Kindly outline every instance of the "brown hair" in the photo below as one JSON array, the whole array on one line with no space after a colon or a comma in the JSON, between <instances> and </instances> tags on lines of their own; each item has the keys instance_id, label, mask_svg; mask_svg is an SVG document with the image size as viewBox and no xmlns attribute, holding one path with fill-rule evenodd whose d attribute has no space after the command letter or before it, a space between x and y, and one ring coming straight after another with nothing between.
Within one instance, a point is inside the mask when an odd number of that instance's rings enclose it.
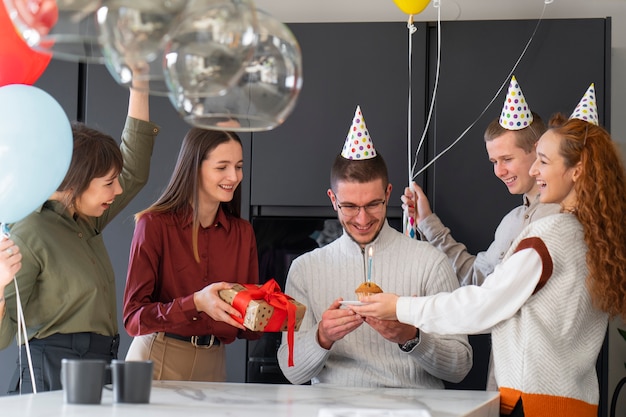
<instances>
[{"instance_id":1,"label":"brown hair","mask_svg":"<svg viewBox=\"0 0 626 417\"><path fill-rule=\"evenodd\" d=\"M516 135L516 145L527 153L534 151L536 143L546 130L546 126L540 116L536 113L532 111L533 118L533 122L528 126L522 129L515 131ZM485 143L491 141L499 137L509 131L500 125L499 118L495 118L488 126L485 131L484 136Z\"/></svg>"},{"instance_id":2,"label":"brown hair","mask_svg":"<svg viewBox=\"0 0 626 417\"><path fill-rule=\"evenodd\" d=\"M71 122L73 138L73 148L71 161L67 172L57 191L67 193L68 197L63 203L68 207L74 206L77 214L83 216L76 207L76 201L88 188L93 179L106 176L113 169L118 176L121 172L123 167L123 158L118 144L112 137L95 129L88 127L83 122Z\"/></svg>"},{"instance_id":3,"label":"brown hair","mask_svg":"<svg viewBox=\"0 0 626 417\"><path fill-rule=\"evenodd\" d=\"M201 164L218 145L231 141L235 141L241 145L241 141L238 135L233 132L210 130L194 127L189 130L183 140L176 164L168 185L162 195L151 206L135 215L136 222L144 213L154 212L158 213L171 212L185 213L192 209L192 242L195 258L199 263L198 245L197 241L200 222L198 214L198 188ZM240 217L241 194L241 187L239 186L235 189L233 199L228 202L221 202L220 205L227 215L231 215L235 217Z\"/></svg>"},{"instance_id":4,"label":"brown hair","mask_svg":"<svg viewBox=\"0 0 626 417\"><path fill-rule=\"evenodd\" d=\"M330 180L331 189L336 193L338 181L363 183L372 181L378 179L382 179L384 189L386 190L389 181L387 167L381 154L377 153L375 157L369 159L359 160L349 160L338 154L331 169Z\"/></svg>"},{"instance_id":5,"label":"brown hair","mask_svg":"<svg viewBox=\"0 0 626 417\"><path fill-rule=\"evenodd\" d=\"M556 114L550 121L550 129L562 138L559 153L564 158L566 167L573 167L580 162L582 166L582 173L574 184L577 200L577 205L575 214L583 226L584 238L588 248L586 259L589 271L587 283L595 306L613 317L619 315L626 319L626 221L626 176L619 152L607 131L601 127L579 119L568 119L562 114Z\"/></svg>"}]
</instances>

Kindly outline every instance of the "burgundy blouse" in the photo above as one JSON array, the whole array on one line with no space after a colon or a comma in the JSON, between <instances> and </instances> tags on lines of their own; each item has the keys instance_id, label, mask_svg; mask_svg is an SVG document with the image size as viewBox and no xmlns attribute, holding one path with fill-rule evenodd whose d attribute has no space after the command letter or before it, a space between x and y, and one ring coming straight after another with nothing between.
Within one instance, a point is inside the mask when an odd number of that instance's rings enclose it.
<instances>
[{"instance_id":1,"label":"burgundy blouse","mask_svg":"<svg viewBox=\"0 0 626 417\"><path fill-rule=\"evenodd\" d=\"M194 258L192 244L192 224L190 215L170 213L145 213L136 224L130 254L123 310L124 325L129 335L134 336L166 331L184 336L215 334L223 343L232 343L236 337L257 339L260 334L249 331L242 331L223 322L213 320L205 313L196 310L193 300L193 293L212 283L221 281L248 284L258 284L258 263L256 243L253 228L249 222L227 215L220 207L213 225L199 230L198 235L199 264Z\"/></svg>"}]
</instances>

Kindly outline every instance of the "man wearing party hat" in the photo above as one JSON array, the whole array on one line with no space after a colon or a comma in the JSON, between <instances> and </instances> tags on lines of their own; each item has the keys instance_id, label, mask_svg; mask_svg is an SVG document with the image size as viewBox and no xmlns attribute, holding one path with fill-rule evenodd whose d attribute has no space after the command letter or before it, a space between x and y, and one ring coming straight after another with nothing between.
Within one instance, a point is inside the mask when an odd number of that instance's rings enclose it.
<instances>
[{"instance_id":1,"label":"man wearing party hat","mask_svg":"<svg viewBox=\"0 0 626 417\"><path fill-rule=\"evenodd\" d=\"M335 159L330 178L331 186L327 193L344 231L343 235L332 243L296 258L290 267L285 291L308 306L294 344L294 366L288 367L288 348L285 338L278 352L279 364L285 376L294 384L323 383L346 386L436 388L443 388L443 381L460 382L472 367L472 350L465 335L441 336L420 332L416 327L403 325L396 321L363 320L348 308L349 304L357 303L355 291L364 281L374 283L384 290L410 295L422 295L454 290L459 285L445 256L427 243L415 240L390 227L386 219L386 209L392 189L383 156L375 149L360 108L357 108L342 151Z\"/></svg>"},{"instance_id":2,"label":"man wearing party hat","mask_svg":"<svg viewBox=\"0 0 626 417\"><path fill-rule=\"evenodd\" d=\"M537 114L532 112L514 75L511 80L506 98L499 118L493 120L486 129L484 137L489 160L493 165L494 173L505 185L511 194L523 195L523 204L515 208L504 217L496 230L495 238L487 250L474 255L468 253L466 246L453 238L450 231L431 210L428 200L423 191L417 184L413 184L413 190L406 189L403 198L404 206L416 220L418 229L423 238L445 253L453 264L460 285L480 285L502 259L512 242L529 223L544 216L558 212L558 205L540 205L538 187L533 177L529 176L529 169L536 158L535 144L546 129L544 123Z\"/></svg>"},{"instance_id":3,"label":"man wearing party hat","mask_svg":"<svg viewBox=\"0 0 626 417\"><path fill-rule=\"evenodd\" d=\"M529 173L530 168L536 158L535 145L546 129L544 124L538 114L532 112L514 75L510 83L500 116L489 124L484 134L484 138L489 159L493 166L495 175L502 180L511 194L523 195L523 204L510 211L501 221L495 232L494 240L486 250L474 255L469 253L466 246L452 237L451 232L432 211L427 198L422 189L413 182L411 191L408 187L403 197L404 206L408 211L410 216L415 218L419 232L424 239L445 253L452 264L460 285L480 285L502 260L513 241L531 221L559 212L559 205L540 203L538 187L535 180ZM491 391L497 389L491 365L486 388Z\"/></svg>"}]
</instances>

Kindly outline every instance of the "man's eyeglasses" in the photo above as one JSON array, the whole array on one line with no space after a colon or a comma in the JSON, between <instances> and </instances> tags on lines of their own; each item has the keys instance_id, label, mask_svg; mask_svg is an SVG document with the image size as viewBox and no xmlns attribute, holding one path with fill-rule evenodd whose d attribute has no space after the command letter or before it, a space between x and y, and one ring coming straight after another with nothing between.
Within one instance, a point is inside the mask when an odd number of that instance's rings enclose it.
<instances>
[{"instance_id":1,"label":"man's eyeglasses","mask_svg":"<svg viewBox=\"0 0 626 417\"><path fill-rule=\"evenodd\" d=\"M337 206L343 215L347 217L354 217L359 214L361 209L364 209L367 214L373 215L380 214L382 211L386 201L382 200L380 201L375 201L363 206L349 205L341 205L337 202Z\"/></svg>"}]
</instances>

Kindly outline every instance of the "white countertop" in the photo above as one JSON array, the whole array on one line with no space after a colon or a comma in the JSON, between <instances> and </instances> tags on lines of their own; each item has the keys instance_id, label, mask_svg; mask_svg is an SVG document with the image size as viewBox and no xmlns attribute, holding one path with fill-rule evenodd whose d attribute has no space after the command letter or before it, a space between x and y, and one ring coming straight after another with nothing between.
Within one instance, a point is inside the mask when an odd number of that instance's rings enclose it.
<instances>
[{"instance_id":1,"label":"white countertop","mask_svg":"<svg viewBox=\"0 0 626 417\"><path fill-rule=\"evenodd\" d=\"M18 396L0 396L0 413L4 416L31 416L35 417L80 416L96 417L101 416L152 417L194 416L299 417L368 417L372 416L401 417L449 417L464 416L499 417L499 396L498 392L472 391L399 389L389 388L351 388L324 386L306 386L271 384L188 382L173 381L154 381L149 404L113 404L111 391L104 389L101 405L73 405L64 403L62 391L58 391ZM375 412L367 409L382 410Z\"/></svg>"}]
</instances>

